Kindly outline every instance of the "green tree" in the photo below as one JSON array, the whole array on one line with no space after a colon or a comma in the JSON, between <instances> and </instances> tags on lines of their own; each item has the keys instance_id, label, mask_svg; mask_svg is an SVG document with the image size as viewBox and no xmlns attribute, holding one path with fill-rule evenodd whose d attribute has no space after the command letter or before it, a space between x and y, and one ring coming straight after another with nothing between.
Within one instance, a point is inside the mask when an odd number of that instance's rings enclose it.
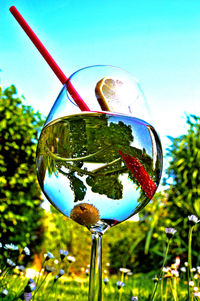
<instances>
[{"instance_id":1,"label":"green tree","mask_svg":"<svg viewBox=\"0 0 200 301\"><path fill-rule=\"evenodd\" d=\"M167 176L165 178L164 183L167 188L168 217L170 218L172 226L174 225L177 228L179 240L179 252L185 254L187 247L188 225L187 223L189 215L197 215L200 219L200 117L193 115L188 115L186 119L188 130L186 134L175 138L169 137L171 141L171 145L168 149L167 155L169 159L169 166L166 171ZM200 262L199 252L200 246L200 237L198 233L198 228L197 226L193 234L193 249L194 263L196 261Z\"/></svg>"},{"instance_id":2,"label":"green tree","mask_svg":"<svg viewBox=\"0 0 200 301\"><path fill-rule=\"evenodd\" d=\"M165 180L165 184L169 184L169 188L167 190L168 197L168 201L173 203L173 207L174 215L180 217L180 216L185 217L192 214L197 214L195 215L200 216L200 117L193 115L189 115L191 116L187 116L187 123L189 127L187 134L181 136L176 138L169 137L171 141L171 145L168 150L167 154L170 160L168 169L166 170L167 176Z\"/></svg>"},{"instance_id":3,"label":"green tree","mask_svg":"<svg viewBox=\"0 0 200 301\"><path fill-rule=\"evenodd\" d=\"M24 97L18 98L15 86L12 85L4 90L0 89L0 240L2 244L9 243L13 243L22 246L29 245L29 247L36 246L39 242L41 235L41 226L42 208L40 207L41 201L41 194L36 177L35 156L38 133L42 124L42 119L39 113L35 113L31 107L22 104Z\"/></svg>"},{"instance_id":4,"label":"green tree","mask_svg":"<svg viewBox=\"0 0 200 301\"><path fill-rule=\"evenodd\" d=\"M169 164L165 172L164 185L166 190L161 194L155 196L153 200L143 211L141 216L147 227L147 232L145 240L144 249L145 253L149 256L151 263L155 263L154 258L158 264L162 258L166 245L165 233L164 232L165 227L172 227L177 230L170 247L170 252L169 257L174 258L177 256L181 257L182 262L187 261L188 239L188 215L195 215L200 217L200 118L194 115L191 115L186 117L186 123L188 127L187 133L175 138L169 137L171 143L167 150L167 157ZM200 263L200 258L198 250L200 249L200 237L198 233L198 225L193 232L193 239L192 243L193 255L193 263Z\"/></svg>"}]
</instances>

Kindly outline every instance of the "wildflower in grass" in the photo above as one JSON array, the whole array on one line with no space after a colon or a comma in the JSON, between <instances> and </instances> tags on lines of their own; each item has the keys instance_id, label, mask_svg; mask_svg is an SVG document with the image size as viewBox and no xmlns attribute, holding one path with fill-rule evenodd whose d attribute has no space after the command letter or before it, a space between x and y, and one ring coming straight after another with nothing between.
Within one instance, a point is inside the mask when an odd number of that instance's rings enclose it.
<instances>
[{"instance_id":1,"label":"wildflower in grass","mask_svg":"<svg viewBox=\"0 0 200 301\"><path fill-rule=\"evenodd\" d=\"M137 301L138 301L138 297L136 296L132 296L131 300L134 301L132 300Z\"/></svg>"},{"instance_id":2,"label":"wildflower in grass","mask_svg":"<svg viewBox=\"0 0 200 301\"><path fill-rule=\"evenodd\" d=\"M158 277L156 275L153 279L152 277L153 282L156 283L159 281Z\"/></svg>"},{"instance_id":3,"label":"wildflower in grass","mask_svg":"<svg viewBox=\"0 0 200 301\"><path fill-rule=\"evenodd\" d=\"M131 270L126 268L120 268L120 272L122 273L121 276L121 282L125 281L124 280L124 275L128 273L129 272L131 272Z\"/></svg>"},{"instance_id":4,"label":"wildflower in grass","mask_svg":"<svg viewBox=\"0 0 200 301\"><path fill-rule=\"evenodd\" d=\"M170 267L163 267L162 269L163 273L168 273L170 271Z\"/></svg>"},{"instance_id":5,"label":"wildflower in grass","mask_svg":"<svg viewBox=\"0 0 200 301\"><path fill-rule=\"evenodd\" d=\"M185 272L184 273L186 272L186 268L184 267L182 267L180 268L181 272Z\"/></svg>"},{"instance_id":6,"label":"wildflower in grass","mask_svg":"<svg viewBox=\"0 0 200 301\"><path fill-rule=\"evenodd\" d=\"M175 261L174 265L176 269L180 266L180 257L178 255L175 260Z\"/></svg>"},{"instance_id":7,"label":"wildflower in grass","mask_svg":"<svg viewBox=\"0 0 200 301\"><path fill-rule=\"evenodd\" d=\"M73 256L67 256L67 259L69 263L71 263L75 262L75 257Z\"/></svg>"},{"instance_id":8,"label":"wildflower in grass","mask_svg":"<svg viewBox=\"0 0 200 301\"><path fill-rule=\"evenodd\" d=\"M54 267L48 266L50 265L45 265L44 270L46 272L45 275L41 281L39 283L39 277L38 277L36 285L36 289L33 296L33 301L34 299L36 294L40 288L41 288L49 274L54 271Z\"/></svg>"},{"instance_id":9,"label":"wildflower in grass","mask_svg":"<svg viewBox=\"0 0 200 301\"><path fill-rule=\"evenodd\" d=\"M107 285L109 281L109 279L108 278L104 278L103 281L104 284Z\"/></svg>"},{"instance_id":10,"label":"wildflower in grass","mask_svg":"<svg viewBox=\"0 0 200 301\"><path fill-rule=\"evenodd\" d=\"M46 261L50 260L48 259L53 259L54 257L54 255L50 252L46 253L48 254L44 254L45 260Z\"/></svg>"},{"instance_id":11,"label":"wildflower in grass","mask_svg":"<svg viewBox=\"0 0 200 301\"><path fill-rule=\"evenodd\" d=\"M127 273L131 271L130 269L124 268L120 268L120 272L125 273Z\"/></svg>"},{"instance_id":12,"label":"wildflower in grass","mask_svg":"<svg viewBox=\"0 0 200 301\"><path fill-rule=\"evenodd\" d=\"M58 280L59 276L57 274L54 279L54 283Z\"/></svg>"},{"instance_id":13,"label":"wildflower in grass","mask_svg":"<svg viewBox=\"0 0 200 301\"><path fill-rule=\"evenodd\" d=\"M87 267L85 270L85 273L88 277L89 273L89 269Z\"/></svg>"},{"instance_id":14,"label":"wildflower in grass","mask_svg":"<svg viewBox=\"0 0 200 301\"><path fill-rule=\"evenodd\" d=\"M195 291L197 292L194 292L194 297L199 297L200 299L200 292L199 291Z\"/></svg>"},{"instance_id":15,"label":"wildflower in grass","mask_svg":"<svg viewBox=\"0 0 200 301\"><path fill-rule=\"evenodd\" d=\"M58 275L59 277L63 276L65 272L64 271L63 269L60 269Z\"/></svg>"},{"instance_id":16,"label":"wildflower in grass","mask_svg":"<svg viewBox=\"0 0 200 301\"><path fill-rule=\"evenodd\" d=\"M60 250L60 257L62 262L67 255L68 255L68 251L66 250Z\"/></svg>"},{"instance_id":17,"label":"wildflower in grass","mask_svg":"<svg viewBox=\"0 0 200 301\"><path fill-rule=\"evenodd\" d=\"M7 258L6 261L8 266L13 267L17 266L16 265L11 259Z\"/></svg>"},{"instance_id":18,"label":"wildflower in grass","mask_svg":"<svg viewBox=\"0 0 200 301\"><path fill-rule=\"evenodd\" d=\"M178 262L174 261L176 262L170 265L172 266L168 267L163 267L162 271L164 272L162 273L165 273L164 277L166 278L170 278L174 277L178 278L179 277L179 273L177 269L179 265L179 260Z\"/></svg>"},{"instance_id":19,"label":"wildflower in grass","mask_svg":"<svg viewBox=\"0 0 200 301\"><path fill-rule=\"evenodd\" d=\"M30 278L28 281L28 282L25 288L23 293L21 294L19 298L23 300L27 301L31 300L32 296L32 293L35 289L36 291L36 288L34 280Z\"/></svg>"},{"instance_id":20,"label":"wildflower in grass","mask_svg":"<svg viewBox=\"0 0 200 301\"><path fill-rule=\"evenodd\" d=\"M32 294L31 292L27 293L29 292L25 292L21 297L22 300L29 301L31 300Z\"/></svg>"},{"instance_id":21,"label":"wildflower in grass","mask_svg":"<svg viewBox=\"0 0 200 301\"><path fill-rule=\"evenodd\" d=\"M12 251L18 251L19 249L20 248L12 243L9 244L5 244L4 249Z\"/></svg>"},{"instance_id":22,"label":"wildflower in grass","mask_svg":"<svg viewBox=\"0 0 200 301\"><path fill-rule=\"evenodd\" d=\"M199 275L197 274L195 274L194 277L195 280L199 279Z\"/></svg>"},{"instance_id":23,"label":"wildflower in grass","mask_svg":"<svg viewBox=\"0 0 200 301\"><path fill-rule=\"evenodd\" d=\"M192 226L193 226L200 222L200 220L198 220L198 217L194 215L190 215L189 217L188 215L188 224Z\"/></svg>"},{"instance_id":24,"label":"wildflower in grass","mask_svg":"<svg viewBox=\"0 0 200 301\"><path fill-rule=\"evenodd\" d=\"M54 255L50 252L48 252L44 254L44 258L45 258L43 262L39 272L36 274L37 278L36 285L37 289L35 291L33 297L33 301L36 293L39 289L45 280L48 274L47 272L45 279L43 279L43 281L39 284L41 278L39 277L42 276L42 271L44 270L44 266L45 262L49 261L49 260L54 258Z\"/></svg>"},{"instance_id":25,"label":"wildflower in grass","mask_svg":"<svg viewBox=\"0 0 200 301\"><path fill-rule=\"evenodd\" d=\"M164 275L164 278L171 278L173 276L170 268L168 269L167 269Z\"/></svg>"},{"instance_id":26,"label":"wildflower in grass","mask_svg":"<svg viewBox=\"0 0 200 301\"><path fill-rule=\"evenodd\" d=\"M171 273L171 275L174 277L178 278L179 276L179 272L177 270L173 270L172 268Z\"/></svg>"},{"instance_id":27,"label":"wildflower in grass","mask_svg":"<svg viewBox=\"0 0 200 301\"><path fill-rule=\"evenodd\" d=\"M167 236L168 239L171 239L177 231L173 228L165 228L165 232Z\"/></svg>"},{"instance_id":28,"label":"wildflower in grass","mask_svg":"<svg viewBox=\"0 0 200 301\"><path fill-rule=\"evenodd\" d=\"M176 270L177 268L176 264L174 263L172 264L171 265L170 269L172 270Z\"/></svg>"},{"instance_id":29,"label":"wildflower in grass","mask_svg":"<svg viewBox=\"0 0 200 301\"><path fill-rule=\"evenodd\" d=\"M132 276L133 274L133 272L129 271L131 272L127 272L127 276Z\"/></svg>"},{"instance_id":30,"label":"wildflower in grass","mask_svg":"<svg viewBox=\"0 0 200 301\"><path fill-rule=\"evenodd\" d=\"M120 289L126 285L121 281L117 281L116 286L117 284L118 289Z\"/></svg>"},{"instance_id":31,"label":"wildflower in grass","mask_svg":"<svg viewBox=\"0 0 200 301\"><path fill-rule=\"evenodd\" d=\"M188 262L187 277L188 285L187 283L188 289L188 298L190 301L190 282L193 277L192 265L192 236L193 228L194 228L196 224L200 222L200 220L198 220L198 217L194 215L190 215L189 217L188 215L188 222L189 226L188 235Z\"/></svg>"},{"instance_id":32,"label":"wildflower in grass","mask_svg":"<svg viewBox=\"0 0 200 301\"><path fill-rule=\"evenodd\" d=\"M60 269L58 275L56 275L54 279L54 283L62 276L64 275L65 271L62 269Z\"/></svg>"},{"instance_id":33,"label":"wildflower in grass","mask_svg":"<svg viewBox=\"0 0 200 301\"><path fill-rule=\"evenodd\" d=\"M22 252L22 254L25 254L26 256L30 256L30 250L27 246L25 247L24 248Z\"/></svg>"},{"instance_id":34,"label":"wildflower in grass","mask_svg":"<svg viewBox=\"0 0 200 301\"><path fill-rule=\"evenodd\" d=\"M27 285L25 289L29 290L28 289L31 291L31 292L35 290L36 288L36 286L34 281L31 277L28 281Z\"/></svg>"},{"instance_id":35,"label":"wildflower in grass","mask_svg":"<svg viewBox=\"0 0 200 301\"><path fill-rule=\"evenodd\" d=\"M168 240L167 246L166 249L164 256L163 263L158 279L162 279L163 269L165 266L167 260L168 250L169 252L169 247L171 239L177 231L173 228L165 228L165 232L167 236ZM150 300L153 301L155 300L156 291L158 286L158 282L156 282L154 286L154 289Z\"/></svg>"},{"instance_id":36,"label":"wildflower in grass","mask_svg":"<svg viewBox=\"0 0 200 301\"><path fill-rule=\"evenodd\" d=\"M24 273L25 271L25 267L22 265L18 266L16 266L16 268L19 272Z\"/></svg>"},{"instance_id":37,"label":"wildflower in grass","mask_svg":"<svg viewBox=\"0 0 200 301\"><path fill-rule=\"evenodd\" d=\"M195 284L194 281L189 281L189 285L190 287L194 287Z\"/></svg>"},{"instance_id":38,"label":"wildflower in grass","mask_svg":"<svg viewBox=\"0 0 200 301\"><path fill-rule=\"evenodd\" d=\"M47 274L50 273L54 271L54 267L53 267L46 265L45 268L45 272L47 272Z\"/></svg>"},{"instance_id":39,"label":"wildflower in grass","mask_svg":"<svg viewBox=\"0 0 200 301\"><path fill-rule=\"evenodd\" d=\"M7 296L8 292L8 291L9 290L3 289L1 293L1 297L3 298Z\"/></svg>"}]
</instances>

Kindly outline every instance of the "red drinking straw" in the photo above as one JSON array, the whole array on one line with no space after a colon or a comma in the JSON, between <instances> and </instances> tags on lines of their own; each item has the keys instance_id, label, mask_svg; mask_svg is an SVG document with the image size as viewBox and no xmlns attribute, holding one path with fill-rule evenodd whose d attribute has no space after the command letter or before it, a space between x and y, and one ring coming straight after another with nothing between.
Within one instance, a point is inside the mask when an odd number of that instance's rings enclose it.
<instances>
[{"instance_id":1,"label":"red drinking straw","mask_svg":"<svg viewBox=\"0 0 200 301\"><path fill-rule=\"evenodd\" d=\"M64 84L65 84L68 79L62 71L55 61L41 42L38 38L25 20L19 12L15 7L16 6L10 6L10 11L15 18L21 26L33 43L54 72L63 85ZM76 103L79 107L81 111L90 111L89 107L87 105L69 81L67 87L68 91Z\"/></svg>"}]
</instances>

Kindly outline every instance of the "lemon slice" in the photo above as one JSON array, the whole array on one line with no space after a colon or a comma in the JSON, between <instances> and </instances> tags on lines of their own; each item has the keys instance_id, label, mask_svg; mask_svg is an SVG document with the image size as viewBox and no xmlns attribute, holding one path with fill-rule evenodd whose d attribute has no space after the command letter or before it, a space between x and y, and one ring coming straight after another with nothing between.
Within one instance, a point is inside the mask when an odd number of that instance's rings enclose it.
<instances>
[{"instance_id":1,"label":"lemon slice","mask_svg":"<svg viewBox=\"0 0 200 301\"><path fill-rule=\"evenodd\" d=\"M113 78L105 77L99 81L96 85L95 92L97 99L100 105L102 110L107 111L115 111L116 104L117 105L121 103L119 102L123 100L122 99L124 91L124 84L121 80Z\"/></svg>"}]
</instances>

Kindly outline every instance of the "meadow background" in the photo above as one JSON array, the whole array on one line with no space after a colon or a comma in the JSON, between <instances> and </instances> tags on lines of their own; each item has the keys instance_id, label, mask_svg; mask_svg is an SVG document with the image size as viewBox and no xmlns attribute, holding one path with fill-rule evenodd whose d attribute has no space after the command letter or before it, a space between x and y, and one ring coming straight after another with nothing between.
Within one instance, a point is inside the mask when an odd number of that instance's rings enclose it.
<instances>
[{"instance_id":1,"label":"meadow background","mask_svg":"<svg viewBox=\"0 0 200 301\"><path fill-rule=\"evenodd\" d=\"M58 294L58 300L66 295L66 289L70 298L79 292L83 301L83 290L87 296L90 256L91 236L88 230L65 217L52 207L47 210L43 208L44 200L37 181L35 163L35 155L38 138L44 119L40 113L34 111L32 107L24 104L25 98L18 95L15 85L0 90L0 130L1 136L0 152L1 170L0 183L0 209L1 213L0 228L1 296L7 300L19 299L19 291L31 286L28 281L34 278L36 300L42 300L47 297L53 299ZM198 230L200 211L200 117L193 115L187 115L185 121L188 129L187 133L178 137L169 137L170 143L167 154L168 162L168 167L164 172L164 177L161 184L162 189L155 195L150 203L144 208L135 221L127 221L111 229L103 236L103 278L112 279L105 288L105 296L112 300L130 300L135 296L141 300L149 300L159 283L156 300L179 300L193 300L195 294L199 294L200 258L200 238ZM51 262L50 267L47 263L47 258ZM56 286L53 279L57 276ZM60 276L60 268L64 271ZM124 285L126 275L126 290ZM187 297L190 291L191 299ZM4 292L11 292L4 296Z\"/></svg>"},{"instance_id":2,"label":"meadow background","mask_svg":"<svg viewBox=\"0 0 200 301\"><path fill-rule=\"evenodd\" d=\"M160 134L164 155L164 169L162 181L157 194L135 221L127 221L107 232L103 239L103 279L109 279L109 283L104 282L104 300L149 300L157 287L155 300L198 300L199 291L200 241L199 229L200 207L200 116L199 112L200 28L200 2L185 0L151 0L135 1L125 0L111 1L69 0L46 1L2 0L0 11L0 183L0 298L7 300L23 299L26 286L27 300L32 294L32 300L72 300L87 300L91 237L87 230L61 215L53 208L46 206L36 179L35 162L36 145L41 127L62 86L54 74L9 12L9 6L15 5L45 45L67 76L82 67L97 64L108 64L121 67L133 74L139 81L149 104L156 129ZM170 245L164 228L172 228L177 230L170 240ZM61 268L66 272L54 284L54 279ZM68 253L61 263L60 249ZM44 255L52 252L53 256L46 263ZM192 226L187 223L191 215L195 216ZM35 290L29 279L33 279L39 291ZM122 281L125 285L118 288L117 281ZM54 267L54 271L44 268L47 266Z\"/></svg>"}]
</instances>

